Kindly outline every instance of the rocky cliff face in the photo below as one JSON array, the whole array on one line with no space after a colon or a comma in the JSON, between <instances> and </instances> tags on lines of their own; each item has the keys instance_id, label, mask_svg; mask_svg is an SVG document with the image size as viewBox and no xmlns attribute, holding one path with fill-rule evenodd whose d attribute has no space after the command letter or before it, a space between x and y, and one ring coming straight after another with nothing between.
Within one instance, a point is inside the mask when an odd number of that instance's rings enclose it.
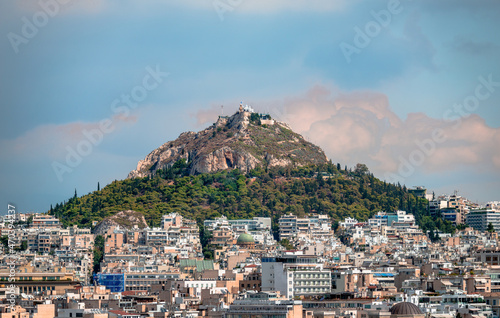
<instances>
[{"instance_id":1,"label":"rocky cliff face","mask_svg":"<svg viewBox=\"0 0 500 318\"><path fill-rule=\"evenodd\" d=\"M221 117L211 126L197 133L193 132L182 133L176 140L167 142L153 151L138 163L136 170L130 172L128 178L143 177L154 175L158 169L163 169L172 165L181 159L186 159L191 174L208 173L229 169L239 169L243 172L247 172L259 166L299 166L309 164L321 164L327 162L327 158L320 148L304 140L302 136L292 131L288 125L268 119L261 119L258 114L241 111L230 117Z\"/></svg>"}]
</instances>

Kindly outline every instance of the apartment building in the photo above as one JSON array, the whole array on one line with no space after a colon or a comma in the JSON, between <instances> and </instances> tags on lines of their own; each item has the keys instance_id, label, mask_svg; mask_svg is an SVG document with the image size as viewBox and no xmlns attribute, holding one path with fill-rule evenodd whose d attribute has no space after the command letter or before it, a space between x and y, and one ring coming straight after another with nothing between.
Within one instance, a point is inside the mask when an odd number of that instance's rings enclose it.
<instances>
[{"instance_id":1,"label":"apartment building","mask_svg":"<svg viewBox=\"0 0 500 318\"><path fill-rule=\"evenodd\" d=\"M332 293L342 294L342 293L359 291L366 290L369 286L374 285L378 282L374 277L374 275L371 270L350 269L346 270L336 270L332 272Z\"/></svg>"},{"instance_id":2,"label":"apartment building","mask_svg":"<svg viewBox=\"0 0 500 318\"><path fill-rule=\"evenodd\" d=\"M450 196L440 196L429 201L429 212L432 217L440 217L451 222L455 225L465 223L466 215L469 211L469 207L470 203L467 199L455 194Z\"/></svg>"},{"instance_id":3,"label":"apartment building","mask_svg":"<svg viewBox=\"0 0 500 318\"><path fill-rule=\"evenodd\" d=\"M485 209L479 209L471 210L466 216L466 224L479 231L482 232L486 231L489 223L492 223L493 227L496 232L500 232L500 210L496 210L484 208Z\"/></svg>"},{"instance_id":4,"label":"apartment building","mask_svg":"<svg viewBox=\"0 0 500 318\"><path fill-rule=\"evenodd\" d=\"M332 224L330 218L325 215L315 215L308 218L299 218L291 213L287 215L283 215L279 220L279 236L280 240L287 239L292 240L300 235L308 237L312 239L324 239L333 237Z\"/></svg>"},{"instance_id":5,"label":"apartment building","mask_svg":"<svg viewBox=\"0 0 500 318\"><path fill-rule=\"evenodd\" d=\"M261 287L262 291L268 291L273 292L278 291L288 298L304 295L304 296L319 295L330 293L331 289L331 272L323 268L323 264L318 263L316 256L290 254L279 257L262 257L262 283Z\"/></svg>"},{"instance_id":6,"label":"apartment building","mask_svg":"<svg viewBox=\"0 0 500 318\"><path fill-rule=\"evenodd\" d=\"M30 225L31 228L45 228L43 229L52 228L60 228L61 226L59 219L53 216L49 215L39 214L35 214L33 217L32 222Z\"/></svg>"}]
</instances>

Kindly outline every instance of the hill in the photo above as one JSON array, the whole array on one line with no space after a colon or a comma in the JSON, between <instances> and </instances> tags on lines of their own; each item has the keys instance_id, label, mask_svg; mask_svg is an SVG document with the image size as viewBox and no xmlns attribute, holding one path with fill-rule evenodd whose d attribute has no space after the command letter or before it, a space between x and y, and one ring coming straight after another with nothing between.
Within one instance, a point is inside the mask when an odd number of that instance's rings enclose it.
<instances>
[{"instance_id":1,"label":"hill","mask_svg":"<svg viewBox=\"0 0 500 318\"><path fill-rule=\"evenodd\" d=\"M170 167L181 159L185 160L188 165L187 170L190 175L201 173L210 173L230 169L238 169L245 173L258 167L279 167L290 166L294 167L306 165L327 163L327 159L323 151L318 147L308 142L300 135L292 131L288 125L271 119L269 115L259 114L248 111L241 110L230 117L221 117L211 126L197 133L193 132L182 133L176 140L167 142L147 155L144 160L139 161L137 169L129 173L129 178L152 176L159 170Z\"/></svg>"},{"instance_id":2,"label":"hill","mask_svg":"<svg viewBox=\"0 0 500 318\"><path fill-rule=\"evenodd\" d=\"M358 164L353 171L331 163L320 148L308 142L284 123L276 122L266 115L258 114L240 107L240 111L230 117L220 117L215 124L197 133L191 132L181 134L178 139L166 143L141 160L126 180L112 182L104 188L78 198L75 190L75 196L51 209L49 213L59 217L64 225L77 225L89 227L95 221L100 221L121 211L131 210L143 214L148 226L159 226L162 215L172 212L177 212L185 217L197 220L200 226L205 219L224 215L230 218L251 218L255 216L271 217L276 232L278 218L285 213L292 213L301 216L317 213L326 214L338 221L352 216L363 222L379 210L388 211L404 210L414 214L418 223L424 230L439 229L450 232L454 229L450 223L431 219L427 210L427 200L417 198L408 192L404 186L389 184L374 177L365 165Z\"/></svg>"}]
</instances>

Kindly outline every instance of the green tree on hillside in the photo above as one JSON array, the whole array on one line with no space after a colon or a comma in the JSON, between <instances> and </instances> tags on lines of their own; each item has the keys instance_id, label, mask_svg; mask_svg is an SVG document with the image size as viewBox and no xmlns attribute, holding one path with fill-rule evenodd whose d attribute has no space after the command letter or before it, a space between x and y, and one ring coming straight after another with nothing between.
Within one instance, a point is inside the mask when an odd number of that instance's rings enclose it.
<instances>
[{"instance_id":1,"label":"green tree on hillside","mask_svg":"<svg viewBox=\"0 0 500 318\"><path fill-rule=\"evenodd\" d=\"M142 213L150 226L160 225L162 215L172 212L176 212L188 218L197 220L200 226L206 220L225 214L229 218L271 217L273 233L277 233L277 223L280 216L286 213L293 213L300 216L316 214L326 214L336 221L340 221L349 216L365 221L380 209L391 213L397 210L404 210L415 215L416 222L426 231L435 230L451 233L456 229L450 222L430 217L428 210L428 201L410 194L403 186L382 181L367 172L361 175L354 171L340 170L333 163L317 166L304 166L295 168L273 167L259 167L245 174L238 170L231 170L208 174L187 175L188 162L182 160L162 170L153 177L129 179L113 182L98 191L94 191L75 200L72 196L67 202L57 203L50 213L58 217L65 226L75 225L90 227L93 221L99 221L122 210L132 210ZM358 172L362 172L366 170L359 167Z\"/></svg>"}]
</instances>

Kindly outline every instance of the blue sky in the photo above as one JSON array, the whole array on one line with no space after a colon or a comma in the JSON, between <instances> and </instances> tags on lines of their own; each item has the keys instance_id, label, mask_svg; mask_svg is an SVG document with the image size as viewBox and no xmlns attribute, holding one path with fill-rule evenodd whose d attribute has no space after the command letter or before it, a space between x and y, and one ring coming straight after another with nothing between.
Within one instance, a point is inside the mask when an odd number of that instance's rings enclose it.
<instances>
[{"instance_id":1,"label":"blue sky","mask_svg":"<svg viewBox=\"0 0 500 318\"><path fill-rule=\"evenodd\" d=\"M499 3L495 1L414 1L250 0L121 1L103 0L32 0L0 3L0 53L0 98L3 114L0 118L0 144L1 202L14 204L22 211L46 211L51 205L71 197L76 187L79 195L95 190L98 182L103 186L116 179L122 179L152 150L188 130L199 130L214 122L223 103L226 112L234 112L241 100L260 111L270 112L275 118L290 123L294 129L323 148L331 161L352 166L359 162L366 163L377 177L410 185L423 185L439 194L456 191L474 201L499 200L500 186L500 72ZM83 148L88 138L84 133L99 130L101 121L111 119L114 127L88 149ZM111 107L116 99L124 106L122 96L146 91L135 108L129 108L126 114ZM143 80L151 81L150 69L166 73L153 89L144 91ZM68 149L83 150L81 158L71 166L67 163ZM341 49L349 44L356 52L347 57ZM471 105L459 111L454 105L465 102ZM366 40L361 47L355 38L360 36ZM433 133L445 136L436 139Z\"/></svg>"}]
</instances>

